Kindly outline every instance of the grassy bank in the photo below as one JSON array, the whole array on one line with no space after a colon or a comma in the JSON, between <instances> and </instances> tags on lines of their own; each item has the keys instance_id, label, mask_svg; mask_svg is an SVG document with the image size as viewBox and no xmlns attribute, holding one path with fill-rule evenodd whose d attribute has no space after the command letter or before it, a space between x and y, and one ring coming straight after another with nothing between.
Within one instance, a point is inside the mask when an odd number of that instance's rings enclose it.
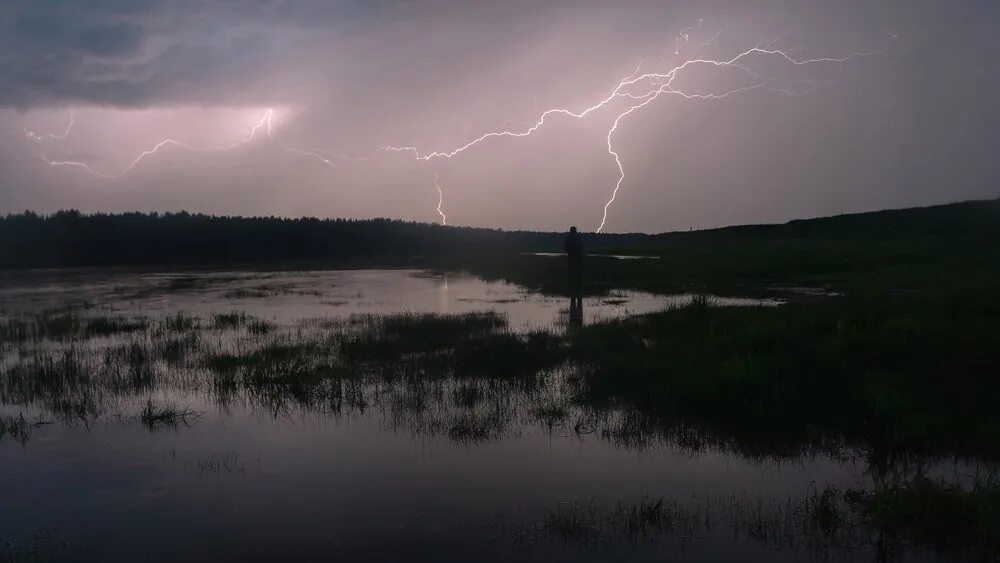
<instances>
[{"instance_id":1,"label":"grassy bank","mask_svg":"<svg viewBox=\"0 0 1000 563\"><path fill-rule=\"evenodd\" d=\"M571 356L579 363L585 384L580 394L588 403L628 404L665 421L676 419L695 421L721 435L771 437L780 442L795 443L818 435L842 437L875 448L957 452L994 457L1000 452L1000 415L991 405L1000 388L994 369L1000 364L1000 336L994 328L1000 308L973 295L958 294L927 296L842 297L770 308L716 308L698 304L681 309L588 327L570 336Z\"/></svg>"},{"instance_id":2,"label":"grassy bank","mask_svg":"<svg viewBox=\"0 0 1000 563\"><path fill-rule=\"evenodd\" d=\"M923 291L962 290L966 287L996 287L1000 276L1000 201L994 200L925 208L879 212L797 221L779 225L740 226L714 230L663 234L643 238L634 245L609 249L605 246L592 247L588 252L652 256L657 259L621 260L591 256L584 260L585 291L596 295L612 289L628 288L665 293L687 292L744 295L783 293L795 297L784 289L791 287L821 288L856 295L885 295ZM564 259L526 255L481 253L443 262L448 268L465 269L490 279L501 279L553 293L569 294Z\"/></svg>"}]
</instances>

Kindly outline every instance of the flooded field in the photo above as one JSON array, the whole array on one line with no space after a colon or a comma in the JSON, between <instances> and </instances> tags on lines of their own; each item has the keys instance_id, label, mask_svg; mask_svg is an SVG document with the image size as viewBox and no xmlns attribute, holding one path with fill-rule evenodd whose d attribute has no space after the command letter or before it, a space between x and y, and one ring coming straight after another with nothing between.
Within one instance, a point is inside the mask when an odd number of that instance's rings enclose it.
<instances>
[{"instance_id":1,"label":"flooded field","mask_svg":"<svg viewBox=\"0 0 1000 563\"><path fill-rule=\"evenodd\" d=\"M96 270L35 272L29 275L9 274L0 280L0 316L71 306L91 309L93 314L106 312L153 315L183 313L209 317L217 313L237 311L283 324L312 318L391 314L403 312L445 314L491 311L504 315L513 330L546 329L567 324L570 300L531 292L512 284L484 281L472 275L411 270L348 270L292 272L112 273ZM584 299L583 323L654 311L691 302L693 295L661 295L621 289L608 295ZM781 301L710 296L711 302L725 306L775 305Z\"/></svg>"},{"instance_id":2,"label":"flooded field","mask_svg":"<svg viewBox=\"0 0 1000 563\"><path fill-rule=\"evenodd\" d=\"M691 304L697 298L623 291L584 300L582 319L572 321L568 301L469 276L408 270L350 270L321 272L103 273L98 271L40 272L5 276L0 295L0 478L5 484L0 522L1 561L304 561L351 560L400 561L813 561L937 560L945 555L883 537L853 509L851 491L865 491L888 474L917 470L906 461L886 468L858 448L832 441L793 451L755 449L681 425L662 429L631 410L581 399L579 369L566 359L564 334L581 325ZM991 467L972 460L915 460L920 471L962 483ZM775 300L705 298L704 306L778 306Z\"/></svg>"}]
</instances>

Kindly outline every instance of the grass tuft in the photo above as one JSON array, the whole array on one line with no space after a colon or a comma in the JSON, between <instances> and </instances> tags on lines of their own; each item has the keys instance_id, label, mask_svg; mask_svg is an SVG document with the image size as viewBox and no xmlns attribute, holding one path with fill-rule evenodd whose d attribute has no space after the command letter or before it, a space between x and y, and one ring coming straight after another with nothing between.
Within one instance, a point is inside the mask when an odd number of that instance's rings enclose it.
<instances>
[{"instance_id":1,"label":"grass tuft","mask_svg":"<svg viewBox=\"0 0 1000 563\"><path fill-rule=\"evenodd\" d=\"M151 431L163 428L175 428L182 424L187 427L202 414L186 408L182 409L172 405L160 405L154 404L150 398L146 403L139 415L139 420Z\"/></svg>"}]
</instances>

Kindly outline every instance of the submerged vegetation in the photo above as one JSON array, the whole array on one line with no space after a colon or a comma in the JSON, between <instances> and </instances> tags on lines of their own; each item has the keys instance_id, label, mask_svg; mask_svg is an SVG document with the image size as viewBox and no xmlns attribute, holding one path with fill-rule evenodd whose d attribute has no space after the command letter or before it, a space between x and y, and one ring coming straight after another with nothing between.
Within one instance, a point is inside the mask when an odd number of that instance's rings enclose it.
<instances>
[{"instance_id":1,"label":"submerged vegetation","mask_svg":"<svg viewBox=\"0 0 1000 563\"><path fill-rule=\"evenodd\" d=\"M905 560L905 543L929 547L943 556L989 560L1000 555L1000 530L997 513L1000 508L1000 490L993 481L974 483L969 489L918 476L911 480L864 489L842 491L834 487L812 488L803 495L777 499L767 499L746 494L673 499L647 496L631 502L620 501L610 506L595 499L574 499L559 503L542 521L531 525L507 525L515 541L555 540L608 545L625 542L670 539L684 543L707 537L721 529L772 548L795 548L823 553L834 547L851 550L865 549L875 552L878 560Z\"/></svg>"},{"instance_id":2,"label":"submerged vegetation","mask_svg":"<svg viewBox=\"0 0 1000 563\"><path fill-rule=\"evenodd\" d=\"M139 415L139 419L150 431L166 427L175 428L180 424L187 426L193 420L199 416L199 413L187 408L179 408L173 405L157 405L149 398Z\"/></svg>"},{"instance_id":3,"label":"submerged vegetation","mask_svg":"<svg viewBox=\"0 0 1000 563\"><path fill-rule=\"evenodd\" d=\"M7 437L13 438L25 445L28 441L33 429L43 426L49 423L41 417L34 419L27 419L22 412L15 416L11 415L0 415L0 441Z\"/></svg>"},{"instance_id":4,"label":"submerged vegetation","mask_svg":"<svg viewBox=\"0 0 1000 563\"><path fill-rule=\"evenodd\" d=\"M201 413L150 397L163 392L208 393L224 411L237 402L277 415L296 409L332 413L380 411L389 428L445 437L460 445L494 441L531 423L547 431L593 434L628 448L663 442L691 451L719 448L751 458L786 458L812 452L859 451L872 463L901 451L914 455L962 455L981 460L996 457L998 415L989 407L998 390L988 368L1000 361L986 334L977 348L967 348L970 317L983 308L952 309L953 315L928 331L916 311L899 318L892 302L880 305L833 297L821 303L792 303L782 307L721 308L700 300L660 313L600 323L563 332L513 332L504 317L492 312L452 315L401 314L308 320L282 326L236 311L201 319L186 314L97 320L96 312L50 312L10 317L0 377L0 403L38 409L66 424L86 424L130 410L149 431L190 427ZM1000 494L996 479L983 479L967 487L916 475L853 491L825 490L777 507L728 499L727 525L764 544L799 545L809 549L857 543L895 550L894 541L983 554L1000 551ZM617 536L632 541L674 532L688 538L707 533L705 511L659 498L606 510L585 502L562 505L527 535L586 542ZM28 443L32 430L45 423L21 416L0 418L0 434ZM245 464L215 460L204 471L219 473ZM941 367L948 367L951 385L940 386Z\"/></svg>"},{"instance_id":5,"label":"submerged vegetation","mask_svg":"<svg viewBox=\"0 0 1000 563\"><path fill-rule=\"evenodd\" d=\"M365 315L279 326L239 311L219 313L206 320L181 313L152 318L66 311L9 317L0 347L9 351L0 373L0 392L5 403L44 405L64 418L85 419L102 396L142 395L165 383L195 385L204 378L220 400L227 402L237 395L259 399L274 409L289 400L311 406L343 391L345 381L451 382L454 406L475 405L480 389L460 381L502 381L505 385L528 390L556 371L572 385L569 393L558 402L544 401L532 408L533 416L551 425L564 420L570 403L603 413L623 409L636 413L607 435L618 433L677 435L691 429L736 448L791 456L818 443L853 445L881 452L906 451L994 458L1000 451L1000 415L993 406L1000 384L991 374L1000 361L1000 334L991 328L1000 314L997 305L957 298L914 305L908 295L876 299L845 296L773 307L715 307L702 300L659 313L607 321L563 333L512 330L503 316L492 312L446 315L415 314Z\"/></svg>"}]
</instances>

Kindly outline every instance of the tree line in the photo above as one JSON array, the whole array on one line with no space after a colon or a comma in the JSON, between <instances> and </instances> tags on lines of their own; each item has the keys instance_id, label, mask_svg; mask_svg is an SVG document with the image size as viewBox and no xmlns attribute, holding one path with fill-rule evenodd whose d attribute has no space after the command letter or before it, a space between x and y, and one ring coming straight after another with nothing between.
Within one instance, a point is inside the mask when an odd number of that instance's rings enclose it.
<instances>
[{"instance_id":1,"label":"tree line","mask_svg":"<svg viewBox=\"0 0 1000 563\"><path fill-rule=\"evenodd\" d=\"M0 268L30 268L129 265L180 265L263 262L397 262L468 254L561 251L564 233L515 231L484 228L452 227L390 219L335 219L215 216L183 212L163 213L84 214L74 210L45 215L28 212L0 217ZM596 247L627 243L645 235L590 235L590 242Z\"/></svg>"}]
</instances>

